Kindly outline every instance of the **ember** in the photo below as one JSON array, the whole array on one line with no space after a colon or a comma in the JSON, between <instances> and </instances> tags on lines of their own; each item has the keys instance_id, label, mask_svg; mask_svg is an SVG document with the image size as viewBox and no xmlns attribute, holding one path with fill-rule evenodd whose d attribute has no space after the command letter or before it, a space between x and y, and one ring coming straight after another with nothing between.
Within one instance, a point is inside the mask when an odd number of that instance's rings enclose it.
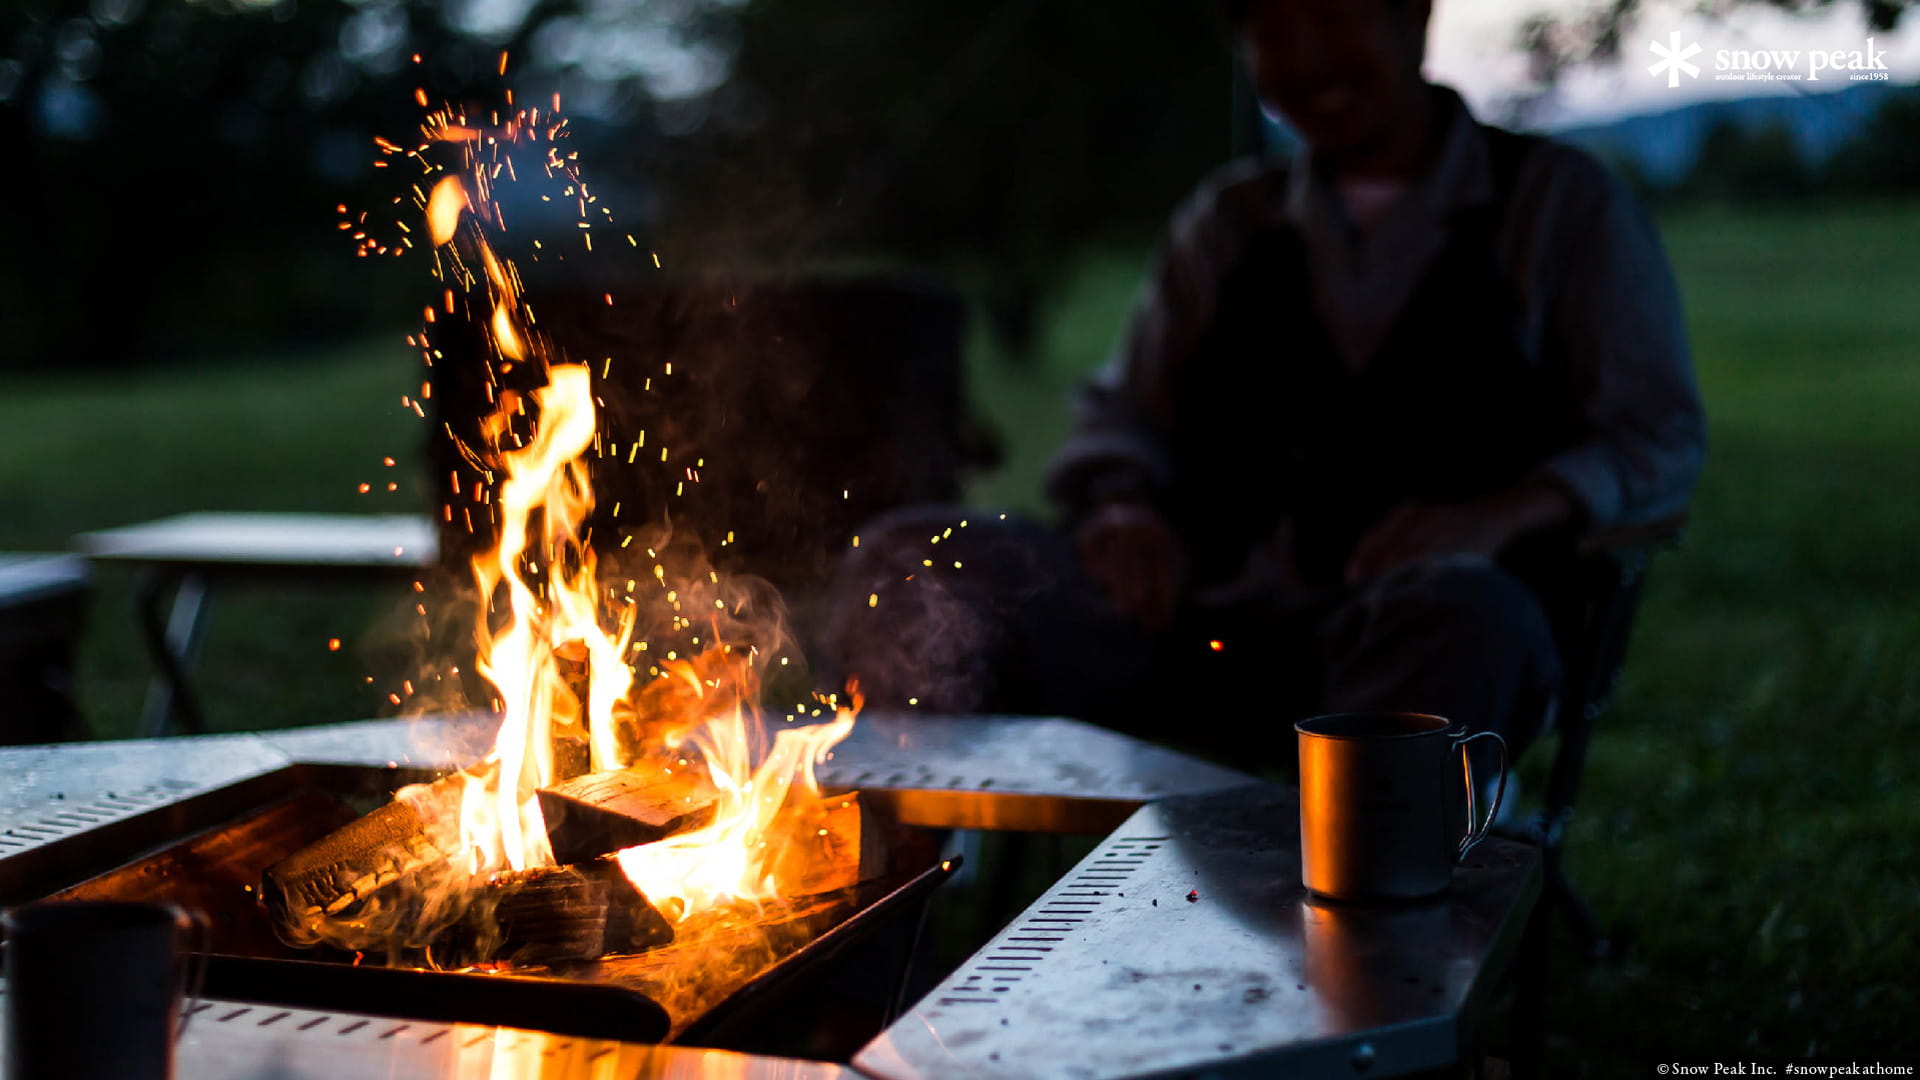
<instances>
[{"instance_id":1,"label":"ember","mask_svg":"<svg viewBox=\"0 0 1920 1080\"><path fill-rule=\"evenodd\" d=\"M587 525L595 504L590 458L612 445L619 467L629 467L646 436L600 431L595 372L563 358L538 329L513 260L498 252L497 183L539 170L577 203L590 251L589 196L572 154L561 152L566 120L531 108L487 125L447 108L429 116L417 150L382 141L382 151L418 165L431 190L413 189L426 219L447 316L465 312L488 344L487 382L496 408L482 423L483 445L460 448L486 481L473 500L494 524L496 540L475 558L477 670L490 685L500 725L491 751L463 772L399 791L393 802L267 870L261 896L288 942L385 951L391 961L465 967L497 960L536 964L641 950L694 935L719 937L780 920L789 902L852 887L862 880L862 843L874 844L856 795L822 795L813 768L853 727L859 696L829 696L808 712L827 721L782 727L768 743L759 708L760 668L784 639L776 603L662 540L625 534L604 567ZM458 156L457 168L430 162L435 145ZM675 647L650 650L646 628L656 628ZM430 353L424 332L408 342Z\"/></svg>"}]
</instances>

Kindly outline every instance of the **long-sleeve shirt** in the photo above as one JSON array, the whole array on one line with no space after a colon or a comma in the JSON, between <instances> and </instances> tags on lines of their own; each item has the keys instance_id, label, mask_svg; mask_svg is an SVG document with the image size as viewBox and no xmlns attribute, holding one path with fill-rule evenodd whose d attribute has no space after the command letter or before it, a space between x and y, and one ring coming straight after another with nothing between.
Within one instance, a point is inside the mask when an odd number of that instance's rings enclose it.
<instances>
[{"instance_id":1,"label":"long-sleeve shirt","mask_svg":"<svg viewBox=\"0 0 1920 1080\"><path fill-rule=\"evenodd\" d=\"M1075 428L1050 469L1048 493L1072 509L1115 493L1146 494L1171 482L1167 424L1173 422L1172 376L1203 345L1223 281L1251 235L1265 225L1291 224L1304 240L1316 311L1340 354L1356 370L1365 365L1448 240L1450 217L1495 199L1487 133L1452 91L1436 88L1447 108L1442 147L1429 168L1363 232L1354 225L1334 183L1317 168L1309 149L1290 164L1258 160L1233 163L1209 178L1178 210L1122 341L1105 370L1084 389L1077 403ZM1705 457L1705 418L1693 376L1677 288L1652 225L1622 185L1588 154L1563 144L1543 140L1521 160L1494 242L1496 265L1515 291L1522 315L1523 348L1534 363L1562 365L1582 421L1582 437L1542 462L1538 471L1572 497L1591 528L1655 521L1685 508ZM1274 325L1276 339L1289 334L1289 326Z\"/></svg>"}]
</instances>

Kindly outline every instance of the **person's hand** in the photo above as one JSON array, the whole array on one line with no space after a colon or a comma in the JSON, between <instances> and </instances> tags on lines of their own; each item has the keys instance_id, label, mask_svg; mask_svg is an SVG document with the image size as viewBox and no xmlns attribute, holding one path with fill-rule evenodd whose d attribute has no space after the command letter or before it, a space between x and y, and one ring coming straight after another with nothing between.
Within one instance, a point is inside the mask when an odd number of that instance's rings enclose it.
<instances>
[{"instance_id":1,"label":"person's hand","mask_svg":"<svg viewBox=\"0 0 1920 1080\"><path fill-rule=\"evenodd\" d=\"M1345 580L1351 585L1409 564L1445 555L1473 553L1492 556L1512 537L1502 517L1474 504L1437 504L1407 503L1395 508L1364 533L1345 567Z\"/></svg>"},{"instance_id":2,"label":"person's hand","mask_svg":"<svg viewBox=\"0 0 1920 1080\"><path fill-rule=\"evenodd\" d=\"M1393 509L1363 535L1346 565L1345 580L1351 585L1402 566L1442 556L1464 554L1495 555L1519 534L1567 521L1577 512L1572 501L1558 486L1540 481L1531 481L1472 502L1453 504L1405 503Z\"/></svg>"},{"instance_id":3,"label":"person's hand","mask_svg":"<svg viewBox=\"0 0 1920 1080\"><path fill-rule=\"evenodd\" d=\"M1170 627L1187 570L1185 552L1164 517L1149 505L1125 502L1109 504L1096 510L1074 530L1076 553L1084 569L1122 615L1151 631L1162 631Z\"/></svg>"}]
</instances>

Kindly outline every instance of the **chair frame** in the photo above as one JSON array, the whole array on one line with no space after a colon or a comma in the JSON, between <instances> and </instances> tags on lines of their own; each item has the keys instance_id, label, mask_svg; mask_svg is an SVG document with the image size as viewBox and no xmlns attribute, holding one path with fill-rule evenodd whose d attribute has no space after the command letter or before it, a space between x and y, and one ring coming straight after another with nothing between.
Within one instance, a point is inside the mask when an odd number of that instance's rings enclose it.
<instances>
[{"instance_id":1,"label":"chair frame","mask_svg":"<svg viewBox=\"0 0 1920 1080\"><path fill-rule=\"evenodd\" d=\"M1617 942L1605 931L1593 909L1572 885L1563 864L1563 845L1581 783L1595 723L1611 703L1623 666L1634 621L1653 557L1679 543L1685 522L1684 513L1645 524L1591 532L1578 543L1568 606L1557 628L1565 666L1555 711L1548 725L1559 733L1540 810L1519 827L1495 831L1539 846L1542 855L1543 893L1531 919L1521 951L1514 1008L1515 1044L1513 1075L1524 1077L1541 1075L1550 974L1551 924L1556 914L1563 916L1587 957L1603 960L1617 952Z\"/></svg>"},{"instance_id":2,"label":"chair frame","mask_svg":"<svg viewBox=\"0 0 1920 1080\"><path fill-rule=\"evenodd\" d=\"M1588 952L1599 959L1612 950L1593 910L1570 885L1561 860L1563 843L1580 788L1595 723L1609 707L1623 668L1627 647L1650 565L1657 554L1678 544L1685 519L1683 514L1645 524L1595 531L1582 538L1576 550L1573 595L1578 598L1561 635L1564 669L1552 724L1559 737L1540 811L1520 829L1520 837L1542 848L1546 907L1562 911Z\"/></svg>"}]
</instances>

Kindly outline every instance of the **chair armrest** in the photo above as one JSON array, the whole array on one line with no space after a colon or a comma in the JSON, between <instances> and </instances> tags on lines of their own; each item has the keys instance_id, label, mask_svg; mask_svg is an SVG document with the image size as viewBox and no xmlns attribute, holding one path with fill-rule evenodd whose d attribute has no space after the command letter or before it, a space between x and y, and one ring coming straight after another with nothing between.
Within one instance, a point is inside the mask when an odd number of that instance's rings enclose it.
<instances>
[{"instance_id":1,"label":"chair armrest","mask_svg":"<svg viewBox=\"0 0 1920 1080\"><path fill-rule=\"evenodd\" d=\"M1590 530L1576 540L1576 551L1579 556L1608 555L1626 559L1649 556L1657 551L1677 546L1683 536L1689 513L1684 510L1649 522Z\"/></svg>"}]
</instances>

